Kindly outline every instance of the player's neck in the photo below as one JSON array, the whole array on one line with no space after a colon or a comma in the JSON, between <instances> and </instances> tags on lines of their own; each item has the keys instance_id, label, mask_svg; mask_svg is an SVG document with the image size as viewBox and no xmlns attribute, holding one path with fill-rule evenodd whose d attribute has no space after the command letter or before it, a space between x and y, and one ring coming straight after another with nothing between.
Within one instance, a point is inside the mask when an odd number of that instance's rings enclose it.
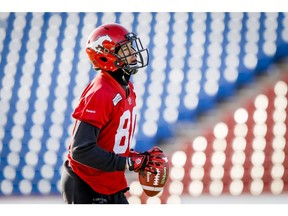
<instances>
[{"instance_id":1,"label":"player's neck","mask_svg":"<svg viewBox=\"0 0 288 216\"><path fill-rule=\"evenodd\" d=\"M113 72L107 71L117 82L121 85L127 86L130 79L130 75L125 74L121 69L118 70Z\"/></svg>"},{"instance_id":2,"label":"player's neck","mask_svg":"<svg viewBox=\"0 0 288 216\"><path fill-rule=\"evenodd\" d=\"M130 92L129 90L129 86L128 84L130 79L130 75L125 74L120 68L118 71L112 72L107 71L122 87L126 92L126 96L127 98Z\"/></svg>"}]
</instances>

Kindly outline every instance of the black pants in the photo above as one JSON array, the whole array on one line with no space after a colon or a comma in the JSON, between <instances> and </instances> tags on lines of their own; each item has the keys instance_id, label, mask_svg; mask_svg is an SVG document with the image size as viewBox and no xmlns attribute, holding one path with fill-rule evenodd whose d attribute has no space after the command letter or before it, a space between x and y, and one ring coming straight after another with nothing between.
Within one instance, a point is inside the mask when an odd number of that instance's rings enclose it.
<instances>
[{"instance_id":1,"label":"black pants","mask_svg":"<svg viewBox=\"0 0 288 216\"><path fill-rule=\"evenodd\" d=\"M71 167L68 166L68 161L66 161L64 165L64 167L61 178L61 184L62 196L66 204L129 204L124 193L129 189L127 188L126 190L120 191L114 194L108 195L100 194L96 192L85 182L72 171Z\"/></svg>"}]
</instances>

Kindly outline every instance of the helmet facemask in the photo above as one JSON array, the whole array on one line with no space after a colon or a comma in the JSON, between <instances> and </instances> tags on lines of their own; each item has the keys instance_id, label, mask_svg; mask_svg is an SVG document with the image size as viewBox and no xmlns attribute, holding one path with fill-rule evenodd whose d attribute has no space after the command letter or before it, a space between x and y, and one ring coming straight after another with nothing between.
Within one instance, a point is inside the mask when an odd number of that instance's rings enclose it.
<instances>
[{"instance_id":1,"label":"helmet facemask","mask_svg":"<svg viewBox=\"0 0 288 216\"><path fill-rule=\"evenodd\" d=\"M115 45L115 50L118 50L117 54L121 49L123 56L116 54L118 61L116 61L116 67L117 67L123 70L126 74L130 75L138 73L138 69L142 68L147 66L149 62L149 54L147 49L144 49L142 44L140 38L138 38L136 34L132 33L130 33L125 36L126 40L120 42ZM133 57L131 56L136 56L136 61L131 63L131 61L129 64L128 58ZM132 53L129 48L127 44L131 45L134 52ZM124 50L128 50L128 53L126 52Z\"/></svg>"}]
</instances>

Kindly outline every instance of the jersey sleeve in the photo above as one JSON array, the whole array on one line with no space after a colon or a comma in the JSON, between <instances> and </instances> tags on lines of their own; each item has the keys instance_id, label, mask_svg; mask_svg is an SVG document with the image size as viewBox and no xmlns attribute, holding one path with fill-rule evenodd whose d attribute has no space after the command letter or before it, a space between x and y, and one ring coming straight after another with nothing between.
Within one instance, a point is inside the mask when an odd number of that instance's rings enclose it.
<instances>
[{"instance_id":1,"label":"jersey sleeve","mask_svg":"<svg viewBox=\"0 0 288 216\"><path fill-rule=\"evenodd\" d=\"M101 129L110 119L109 119L113 110L112 102L109 96L102 91L95 91L95 92L81 96L78 106L75 109L72 115L75 119L77 119L81 121L87 122Z\"/></svg>"},{"instance_id":2,"label":"jersey sleeve","mask_svg":"<svg viewBox=\"0 0 288 216\"><path fill-rule=\"evenodd\" d=\"M72 159L80 163L93 168L108 172L115 171L121 171L125 170L126 161L126 157L121 156L116 154L112 152L109 152L98 146L97 141L98 136L100 132L99 128L96 127L88 123L84 122L80 122L74 135L74 139L72 139L71 146L71 155Z\"/></svg>"}]
</instances>

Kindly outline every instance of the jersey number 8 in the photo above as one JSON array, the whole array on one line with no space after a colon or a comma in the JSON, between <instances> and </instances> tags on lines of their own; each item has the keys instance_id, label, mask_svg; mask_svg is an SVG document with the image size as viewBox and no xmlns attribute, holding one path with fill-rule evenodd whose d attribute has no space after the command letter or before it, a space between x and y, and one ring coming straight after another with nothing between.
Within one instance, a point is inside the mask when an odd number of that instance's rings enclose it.
<instances>
[{"instance_id":1,"label":"jersey number 8","mask_svg":"<svg viewBox=\"0 0 288 216\"><path fill-rule=\"evenodd\" d=\"M127 149L130 145L132 142L134 132L135 128L136 116L135 106L132 111L132 115L131 116L130 110L126 110L120 118L118 129L117 129L115 137L115 144L113 150L116 154L120 154L125 153Z\"/></svg>"}]
</instances>

